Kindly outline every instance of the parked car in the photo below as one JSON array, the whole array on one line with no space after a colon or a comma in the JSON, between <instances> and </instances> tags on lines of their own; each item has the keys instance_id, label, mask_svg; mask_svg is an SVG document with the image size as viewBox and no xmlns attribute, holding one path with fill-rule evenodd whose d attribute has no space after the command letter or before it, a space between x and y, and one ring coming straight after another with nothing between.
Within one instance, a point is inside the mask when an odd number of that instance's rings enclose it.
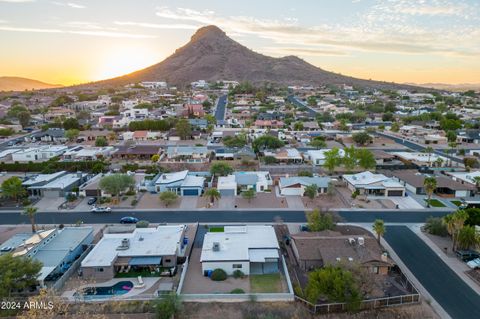
<instances>
[{"instance_id":1,"label":"parked car","mask_svg":"<svg viewBox=\"0 0 480 319\"><path fill-rule=\"evenodd\" d=\"M91 210L91 212L96 213L107 213L111 212L111 208L109 207L93 207Z\"/></svg>"},{"instance_id":2,"label":"parked car","mask_svg":"<svg viewBox=\"0 0 480 319\"><path fill-rule=\"evenodd\" d=\"M96 197L92 197L91 199L90 197L87 203L88 205L92 205L96 203L97 202L97 198Z\"/></svg>"},{"instance_id":3,"label":"parked car","mask_svg":"<svg viewBox=\"0 0 480 319\"><path fill-rule=\"evenodd\" d=\"M465 262L468 262L475 259L480 258L480 253L477 252L472 250L460 250L455 252L458 258Z\"/></svg>"},{"instance_id":4,"label":"parked car","mask_svg":"<svg viewBox=\"0 0 480 319\"><path fill-rule=\"evenodd\" d=\"M138 218L130 216L126 216L126 217L121 218L120 223L123 224L136 224L139 220Z\"/></svg>"},{"instance_id":5,"label":"parked car","mask_svg":"<svg viewBox=\"0 0 480 319\"><path fill-rule=\"evenodd\" d=\"M473 269L480 268L480 258L477 258L472 260L468 262L467 261L467 265L468 267Z\"/></svg>"}]
</instances>

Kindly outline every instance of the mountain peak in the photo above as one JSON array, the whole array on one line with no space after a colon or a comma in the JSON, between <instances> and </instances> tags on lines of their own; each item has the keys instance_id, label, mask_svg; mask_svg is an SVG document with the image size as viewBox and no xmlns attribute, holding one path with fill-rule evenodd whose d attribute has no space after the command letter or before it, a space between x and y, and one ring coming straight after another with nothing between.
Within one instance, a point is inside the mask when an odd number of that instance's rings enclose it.
<instances>
[{"instance_id":1,"label":"mountain peak","mask_svg":"<svg viewBox=\"0 0 480 319\"><path fill-rule=\"evenodd\" d=\"M191 38L191 41L195 41L206 37L226 37L226 33L218 27L214 25L208 25L210 26L206 26L199 28Z\"/></svg>"}]
</instances>

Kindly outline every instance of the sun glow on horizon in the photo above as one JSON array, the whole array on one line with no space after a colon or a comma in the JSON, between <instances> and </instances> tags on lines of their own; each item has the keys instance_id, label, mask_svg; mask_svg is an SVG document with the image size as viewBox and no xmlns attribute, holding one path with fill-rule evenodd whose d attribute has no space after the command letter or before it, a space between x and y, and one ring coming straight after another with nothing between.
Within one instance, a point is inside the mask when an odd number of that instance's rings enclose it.
<instances>
[{"instance_id":1,"label":"sun glow on horizon","mask_svg":"<svg viewBox=\"0 0 480 319\"><path fill-rule=\"evenodd\" d=\"M128 74L132 72L140 70L161 61L157 55L147 48L137 47L130 47L128 48L115 48L105 53L104 57L97 68L97 72L93 76L93 80L102 80L116 77Z\"/></svg>"}]
</instances>

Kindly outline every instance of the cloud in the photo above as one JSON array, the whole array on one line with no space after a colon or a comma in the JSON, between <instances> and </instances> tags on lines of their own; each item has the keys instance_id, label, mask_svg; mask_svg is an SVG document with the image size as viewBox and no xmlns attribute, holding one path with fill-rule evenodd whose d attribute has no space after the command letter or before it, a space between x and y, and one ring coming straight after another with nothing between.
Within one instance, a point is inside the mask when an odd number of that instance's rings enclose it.
<instances>
[{"instance_id":1,"label":"cloud","mask_svg":"<svg viewBox=\"0 0 480 319\"><path fill-rule=\"evenodd\" d=\"M199 25L181 24L165 24L145 23L141 22L121 21L115 21L114 23L115 25L124 26L131 26L147 28L160 29L180 29L195 30L199 28L200 27Z\"/></svg>"},{"instance_id":2,"label":"cloud","mask_svg":"<svg viewBox=\"0 0 480 319\"><path fill-rule=\"evenodd\" d=\"M262 52L271 53L275 55L279 54L284 55L289 55L314 56L348 56L348 53L344 51L324 49L312 48L288 47L265 47L267 48L262 48Z\"/></svg>"},{"instance_id":3,"label":"cloud","mask_svg":"<svg viewBox=\"0 0 480 319\"><path fill-rule=\"evenodd\" d=\"M167 7L158 7L156 15L162 18L180 21L190 21L202 24L214 24L220 27L230 34L254 35L291 48L292 45L305 46L312 46L308 49L303 49L303 54L314 54L315 46L331 46L327 49L333 52L354 51L369 51L408 54L425 54L454 55L470 57L480 53L480 48L477 36L480 32L479 26L471 26L447 24L443 27L429 27L414 22L406 23L408 17L414 12L410 12L412 1L404 0L380 1L365 12L359 13L350 24L324 24L310 27L299 25L296 19L285 19L281 20L261 19L245 16L220 16L211 10L198 11L185 8L171 9ZM445 0L422 0L424 6L438 5ZM432 14L451 14L458 12L446 7L445 11L433 10ZM396 11L396 5L400 5L404 12L399 14L402 10ZM459 2L459 6L463 6L464 2ZM421 13L419 8L415 14ZM316 54L322 54L321 50Z\"/></svg>"},{"instance_id":4,"label":"cloud","mask_svg":"<svg viewBox=\"0 0 480 319\"><path fill-rule=\"evenodd\" d=\"M403 14L415 16L463 16L467 14L469 9L468 5L460 0L454 2L446 0L424 0L420 1L414 0L394 0L392 1L383 1L374 7L377 11L392 14Z\"/></svg>"},{"instance_id":5,"label":"cloud","mask_svg":"<svg viewBox=\"0 0 480 319\"><path fill-rule=\"evenodd\" d=\"M18 27L6 26L0 25L0 31L19 32L42 33L48 33L71 34L83 35L116 38L133 38L138 39L155 38L157 37L153 35L137 34L130 33L109 31L105 30L75 30L53 29L34 28L26 27Z\"/></svg>"},{"instance_id":6,"label":"cloud","mask_svg":"<svg viewBox=\"0 0 480 319\"><path fill-rule=\"evenodd\" d=\"M82 9L87 8L83 5L71 2L64 2L52 1L51 3L58 6L64 6L76 9Z\"/></svg>"},{"instance_id":7,"label":"cloud","mask_svg":"<svg viewBox=\"0 0 480 319\"><path fill-rule=\"evenodd\" d=\"M23 3L34 2L37 0L0 0L0 2L16 3Z\"/></svg>"}]
</instances>

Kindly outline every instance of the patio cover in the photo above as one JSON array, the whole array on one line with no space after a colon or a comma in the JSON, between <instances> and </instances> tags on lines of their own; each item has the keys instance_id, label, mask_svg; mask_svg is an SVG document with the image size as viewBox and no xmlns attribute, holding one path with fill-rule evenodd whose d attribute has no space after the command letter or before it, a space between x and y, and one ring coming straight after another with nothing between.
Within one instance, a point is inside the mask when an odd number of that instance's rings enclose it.
<instances>
[{"instance_id":1,"label":"patio cover","mask_svg":"<svg viewBox=\"0 0 480 319\"><path fill-rule=\"evenodd\" d=\"M146 257L132 257L129 262L129 265L132 266L153 265L158 265L161 263L162 257L160 256L150 256Z\"/></svg>"},{"instance_id":2,"label":"patio cover","mask_svg":"<svg viewBox=\"0 0 480 319\"><path fill-rule=\"evenodd\" d=\"M276 249L249 249L249 254L250 262L265 262L267 258L268 259L273 258L279 258L278 250Z\"/></svg>"}]
</instances>

